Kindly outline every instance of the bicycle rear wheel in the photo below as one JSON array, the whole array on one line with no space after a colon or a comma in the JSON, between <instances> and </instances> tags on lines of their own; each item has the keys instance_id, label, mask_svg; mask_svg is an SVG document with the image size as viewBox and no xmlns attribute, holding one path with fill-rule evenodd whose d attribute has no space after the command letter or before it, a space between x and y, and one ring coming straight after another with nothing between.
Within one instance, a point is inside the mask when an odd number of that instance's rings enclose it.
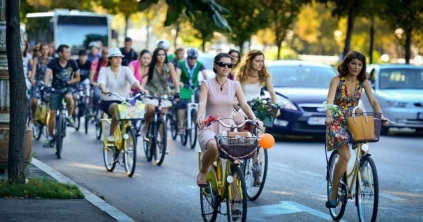
<instances>
[{"instance_id":1,"label":"bicycle rear wheel","mask_svg":"<svg viewBox=\"0 0 423 222\"><path fill-rule=\"evenodd\" d=\"M134 173L136 166L136 142L134 130L130 127L127 127L126 132L128 136L128 138L124 140L124 155L123 153L124 159L124 164L126 172L128 177L132 177Z\"/></svg>"},{"instance_id":2,"label":"bicycle rear wheel","mask_svg":"<svg viewBox=\"0 0 423 222\"><path fill-rule=\"evenodd\" d=\"M343 217L345 210L348 198L347 188L346 183L346 174L345 172L343 176L342 176L338 186L337 195L338 206L335 208L329 208L329 211L332 218L336 221L340 220ZM339 158L339 154L337 150L334 150L331 155L329 161L328 165L327 178L327 199L329 199L329 194L330 196L329 190L332 189L332 181L335 165Z\"/></svg>"},{"instance_id":3,"label":"bicycle rear wheel","mask_svg":"<svg viewBox=\"0 0 423 222\"><path fill-rule=\"evenodd\" d=\"M56 155L58 159L61 159L61 154L63 146L64 130L66 127L66 122L65 117L63 114L59 114L57 117L56 126L56 136L55 134L56 140Z\"/></svg>"},{"instance_id":4,"label":"bicycle rear wheel","mask_svg":"<svg viewBox=\"0 0 423 222\"><path fill-rule=\"evenodd\" d=\"M40 123L35 121L34 124L33 135L34 139L38 141L40 138L43 132L43 128L44 128L43 124Z\"/></svg>"},{"instance_id":5,"label":"bicycle rear wheel","mask_svg":"<svg viewBox=\"0 0 423 222\"><path fill-rule=\"evenodd\" d=\"M268 161L268 154L266 149L258 148L256 154L251 158L246 160L244 166L244 175L246 183L248 199L252 201L256 200L260 195L263 189L266 179L267 175Z\"/></svg>"},{"instance_id":6,"label":"bicycle rear wheel","mask_svg":"<svg viewBox=\"0 0 423 222\"><path fill-rule=\"evenodd\" d=\"M113 169L114 171L116 165L115 156L117 156L117 152L115 151L114 147L110 146L110 147L106 145L107 144L103 142L103 155L104 163L105 167L108 172L113 172Z\"/></svg>"},{"instance_id":7,"label":"bicycle rear wheel","mask_svg":"<svg viewBox=\"0 0 423 222\"><path fill-rule=\"evenodd\" d=\"M358 216L360 222L365 222L369 221L373 222L377 220L378 207L379 193L378 180L378 176L376 166L373 160L370 156L366 156L361 159L360 167L361 185L359 182L357 177L356 184L356 191L355 200L357 207Z\"/></svg>"},{"instance_id":8,"label":"bicycle rear wheel","mask_svg":"<svg viewBox=\"0 0 423 222\"><path fill-rule=\"evenodd\" d=\"M75 126L75 130L78 131L79 131L80 125L80 120L81 114L80 116L81 109L81 105L79 100L78 100L75 105L74 113L72 115L73 121L74 119Z\"/></svg>"},{"instance_id":9,"label":"bicycle rear wheel","mask_svg":"<svg viewBox=\"0 0 423 222\"><path fill-rule=\"evenodd\" d=\"M182 145L185 146L186 146L186 145L188 141L188 137L189 133L187 119L185 115L184 127L185 129L180 136Z\"/></svg>"},{"instance_id":10,"label":"bicycle rear wheel","mask_svg":"<svg viewBox=\"0 0 423 222\"><path fill-rule=\"evenodd\" d=\"M166 119L167 125L170 129L171 133L171 136L173 140L176 140L177 136L177 121L174 120L172 116L172 114L167 114Z\"/></svg>"},{"instance_id":11,"label":"bicycle rear wheel","mask_svg":"<svg viewBox=\"0 0 423 222\"><path fill-rule=\"evenodd\" d=\"M154 135L153 139L154 147L152 150L154 159L156 165L161 165L163 162L166 154L167 138L167 130L166 125L163 119L159 119L156 125L155 126Z\"/></svg>"},{"instance_id":12,"label":"bicycle rear wheel","mask_svg":"<svg viewBox=\"0 0 423 222\"><path fill-rule=\"evenodd\" d=\"M88 132L88 126L90 119L89 105L88 101L89 99L87 96L85 99L84 109L85 123L84 121L85 134L89 133Z\"/></svg>"},{"instance_id":13,"label":"bicycle rear wheel","mask_svg":"<svg viewBox=\"0 0 423 222\"><path fill-rule=\"evenodd\" d=\"M217 194L216 192L210 190L210 186L205 188L200 188L200 197L201 211L204 222L211 222L216 220L218 211L218 206L219 204Z\"/></svg>"},{"instance_id":14,"label":"bicycle rear wheel","mask_svg":"<svg viewBox=\"0 0 423 222\"><path fill-rule=\"evenodd\" d=\"M151 161L153 156L153 150L155 145L154 138L154 129L155 124L152 120L148 126L147 133L143 138L143 146L147 161Z\"/></svg>"},{"instance_id":15,"label":"bicycle rear wheel","mask_svg":"<svg viewBox=\"0 0 423 222\"><path fill-rule=\"evenodd\" d=\"M197 113L196 110L192 110L191 113L191 119L190 128L189 137L190 145L191 149L194 149L196 147L197 137L197 127L195 123L197 117Z\"/></svg>"},{"instance_id":16,"label":"bicycle rear wheel","mask_svg":"<svg viewBox=\"0 0 423 222\"><path fill-rule=\"evenodd\" d=\"M247 203L248 205L247 192L246 183L241 169L237 166L232 166L230 175L233 179L233 182L231 183L228 182L226 188L227 192L227 217L228 221L238 221L245 222L247 219Z\"/></svg>"}]
</instances>

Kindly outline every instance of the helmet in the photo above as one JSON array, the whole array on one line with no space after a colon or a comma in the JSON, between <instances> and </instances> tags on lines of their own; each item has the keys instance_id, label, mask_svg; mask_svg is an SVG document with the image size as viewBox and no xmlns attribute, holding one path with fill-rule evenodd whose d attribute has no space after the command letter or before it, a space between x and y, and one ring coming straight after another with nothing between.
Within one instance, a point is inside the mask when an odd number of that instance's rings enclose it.
<instances>
[{"instance_id":1,"label":"helmet","mask_svg":"<svg viewBox=\"0 0 423 222\"><path fill-rule=\"evenodd\" d=\"M187 57L190 58L196 58L198 57L198 53L197 49L193 48L191 48L187 50Z\"/></svg>"},{"instance_id":2,"label":"helmet","mask_svg":"<svg viewBox=\"0 0 423 222\"><path fill-rule=\"evenodd\" d=\"M162 39L163 40L159 40L157 43L157 47L159 47L163 48L167 51L170 47L170 42L168 40Z\"/></svg>"}]
</instances>

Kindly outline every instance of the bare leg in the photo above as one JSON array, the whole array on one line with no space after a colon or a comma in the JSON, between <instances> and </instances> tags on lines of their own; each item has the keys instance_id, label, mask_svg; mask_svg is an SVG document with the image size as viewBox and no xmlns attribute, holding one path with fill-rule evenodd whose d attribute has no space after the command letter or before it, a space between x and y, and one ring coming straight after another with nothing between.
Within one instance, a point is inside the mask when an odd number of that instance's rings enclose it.
<instances>
[{"instance_id":1,"label":"bare leg","mask_svg":"<svg viewBox=\"0 0 423 222\"><path fill-rule=\"evenodd\" d=\"M112 103L109 107L108 109L108 113L112 116L112 119L110 127L110 131L109 135L112 136L113 136L116 129L118 125L118 119L117 121L116 116L114 112L115 108L116 104L117 105L116 103Z\"/></svg>"},{"instance_id":2,"label":"bare leg","mask_svg":"<svg viewBox=\"0 0 423 222\"><path fill-rule=\"evenodd\" d=\"M49 136L53 136L53 131L55 126L55 122L57 113L57 110L50 110L49 114L48 123L48 128Z\"/></svg>"},{"instance_id":3,"label":"bare leg","mask_svg":"<svg viewBox=\"0 0 423 222\"><path fill-rule=\"evenodd\" d=\"M344 144L346 145L343 145L338 148L339 156L338 162L336 163L333 175L332 190L330 197L331 200L336 200L337 198L337 191L340 179L345 172L347 168L348 163L351 156L350 150L348 144Z\"/></svg>"},{"instance_id":4,"label":"bare leg","mask_svg":"<svg viewBox=\"0 0 423 222\"><path fill-rule=\"evenodd\" d=\"M202 167L200 171L200 174L204 174L204 181L205 179L205 175L207 172L210 165L215 161L216 161L219 156L215 139L212 139L207 143L206 148L207 146L206 150L203 155L202 160Z\"/></svg>"},{"instance_id":5,"label":"bare leg","mask_svg":"<svg viewBox=\"0 0 423 222\"><path fill-rule=\"evenodd\" d=\"M31 107L32 113L32 117L31 122L33 122L35 118L35 115L37 106L38 98L34 97L32 100Z\"/></svg>"},{"instance_id":6,"label":"bare leg","mask_svg":"<svg viewBox=\"0 0 423 222\"><path fill-rule=\"evenodd\" d=\"M186 109L180 109L176 112L178 113L178 118L179 128L181 128L181 130L184 126L185 117Z\"/></svg>"},{"instance_id":7,"label":"bare leg","mask_svg":"<svg viewBox=\"0 0 423 222\"><path fill-rule=\"evenodd\" d=\"M66 107L68 111L68 117L69 117L73 114L74 108L74 101L71 94L66 94L65 98L66 102Z\"/></svg>"}]
</instances>

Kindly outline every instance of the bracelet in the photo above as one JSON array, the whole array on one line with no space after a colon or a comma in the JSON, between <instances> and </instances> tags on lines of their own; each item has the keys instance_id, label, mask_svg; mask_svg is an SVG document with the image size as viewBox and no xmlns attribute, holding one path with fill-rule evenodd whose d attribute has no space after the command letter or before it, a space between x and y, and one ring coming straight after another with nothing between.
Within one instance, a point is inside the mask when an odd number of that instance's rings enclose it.
<instances>
[{"instance_id":1,"label":"bracelet","mask_svg":"<svg viewBox=\"0 0 423 222\"><path fill-rule=\"evenodd\" d=\"M328 116L327 118L326 116L326 119L330 118L334 118L332 116Z\"/></svg>"}]
</instances>

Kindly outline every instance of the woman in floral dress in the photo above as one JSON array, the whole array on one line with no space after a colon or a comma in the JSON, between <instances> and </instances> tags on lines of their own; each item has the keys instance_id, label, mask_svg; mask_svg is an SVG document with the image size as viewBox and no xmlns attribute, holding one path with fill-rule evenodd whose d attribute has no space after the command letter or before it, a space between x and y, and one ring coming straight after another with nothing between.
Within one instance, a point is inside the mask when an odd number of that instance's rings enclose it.
<instances>
[{"instance_id":1,"label":"woman in floral dress","mask_svg":"<svg viewBox=\"0 0 423 222\"><path fill-rule=\"evenodd\" d=\"M348 143L350 143L350 138L347 129L347 125L344 116L347 114L351 114L353 108L357 106L363 90L364 88L369 101L375 113L382 113L381 107L375 98L370 84L367 80L366 65L366 58L361 52L351 51L344 59L338 68L339 75L334 77L331 81L327 99L328 108L326 112L326 118L325 122L327 126L327 149L330 151L337 149L339 153L339 159L335 166L333 177L333 184L328 201L325 206L332 208L336 208L338 202L336 191L341 177L345 172L351 155ZM386 120L383 124L386 126L390 123ZM384 119L383 114L381 114L381 118ZM338 108L334 109L334 105Z\"/></svg>"}]
</instances>

